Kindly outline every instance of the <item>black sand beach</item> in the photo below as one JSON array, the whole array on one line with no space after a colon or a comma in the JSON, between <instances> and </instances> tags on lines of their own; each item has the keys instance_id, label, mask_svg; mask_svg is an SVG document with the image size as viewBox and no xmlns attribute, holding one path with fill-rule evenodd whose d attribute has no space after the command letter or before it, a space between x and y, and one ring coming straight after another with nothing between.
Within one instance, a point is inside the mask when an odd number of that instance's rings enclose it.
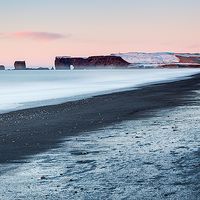
<instances>
[{"instance_id":1,"label":"black sand beach","mask_svg":"<svg viewBox=\"0 0 200 200\"><path fill-rule=\"evenodd\" d=\"M148 111L157 109L174 107L180 105L192 103L187 101L185 97L192 94L194 90L199 89L200 79L200 75L196 75L186 80L177 81L169 83L156 84L139 88L140 89L99 96L83 100L56 105L23 110L0 115L0 163L20 162L18 160L25 158L27 156L42 152L55 147L67 136L72 136L80 134L85 131L91 131L118 122L125 120L148 116Z\"/></svg>"}]
</instances>

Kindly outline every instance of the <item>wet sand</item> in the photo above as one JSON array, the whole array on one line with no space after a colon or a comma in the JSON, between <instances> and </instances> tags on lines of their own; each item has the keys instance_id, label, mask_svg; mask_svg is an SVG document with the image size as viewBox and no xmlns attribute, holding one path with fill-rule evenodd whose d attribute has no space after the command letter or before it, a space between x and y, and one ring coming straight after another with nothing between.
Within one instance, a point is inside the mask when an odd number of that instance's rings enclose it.
<instances>
[{"instance_id":1,"label":"wet sand","mask_svg":"<svg viewBox=\"0 0 200 200\"><path fill-rule=\"evenodd\" d=\"M99 96L88 99L51 106L23 110L0 115L0 163L19 162L20 159L23 159L30 155L33 155L57 147L65 136L74 136L87 131L87 132L126 120L141 118L149 115L151 110L157 110L165 108L172 108L179 105L185 105L191 103L186 97L193 94L193 91L199 89L200 79L200 75L196 75L189 79L163 84L157 84L143 87L139 89L135 90Z\"/></svg>"}]
</instances>

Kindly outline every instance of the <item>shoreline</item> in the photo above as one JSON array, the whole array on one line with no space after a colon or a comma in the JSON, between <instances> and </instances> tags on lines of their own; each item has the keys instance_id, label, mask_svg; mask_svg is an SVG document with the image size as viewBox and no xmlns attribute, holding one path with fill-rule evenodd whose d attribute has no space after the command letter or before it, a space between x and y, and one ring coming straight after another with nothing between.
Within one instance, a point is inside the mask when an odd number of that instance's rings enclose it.
<instances>
[{"instance_id":1,"label":"shoreline","mask_svg":"<svg viewBox=\"0 0 200 200\"><path fill-rule=\"evenodd\" d=\"M183 98L197 88L200 83L200 74L197 74L188 79L181 80L165 83L159 83L142 87L136 90L120 92L98 96L95 96L91 98L61 104L21 110L3 114L0 114L0 163L5 163L14 162L17 160L24 159L28 156L36 154L58 146L64 137L74 136L86 131L96 130L96 129L118 122L125 120L148 116L148 111L151 110L177 106L189 103Z\"/></svg>"}]
</instances>

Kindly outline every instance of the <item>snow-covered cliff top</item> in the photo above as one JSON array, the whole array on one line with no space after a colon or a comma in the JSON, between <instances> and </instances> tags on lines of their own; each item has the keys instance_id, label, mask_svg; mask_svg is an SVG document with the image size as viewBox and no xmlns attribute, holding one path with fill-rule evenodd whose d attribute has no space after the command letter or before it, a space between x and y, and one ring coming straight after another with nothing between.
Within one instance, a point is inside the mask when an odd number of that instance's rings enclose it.
<instances>
[{"instance_id":1,"label":"snow-covered cliff top","mask_svg":"<svg viewBox=\"0 0 200 200\"><path fill-rule=\"evenodd\" d=\"M162 53L146 53L132 52L128 52L130 53L126 53L112 54L110 55L119 56L125 60L126 61L130 63L134 63L147 64L145 63L154 64L162 64L175 63L179 62L179 60L174 53L170 53L166 52Z\"/></svg>"}]
</instances>

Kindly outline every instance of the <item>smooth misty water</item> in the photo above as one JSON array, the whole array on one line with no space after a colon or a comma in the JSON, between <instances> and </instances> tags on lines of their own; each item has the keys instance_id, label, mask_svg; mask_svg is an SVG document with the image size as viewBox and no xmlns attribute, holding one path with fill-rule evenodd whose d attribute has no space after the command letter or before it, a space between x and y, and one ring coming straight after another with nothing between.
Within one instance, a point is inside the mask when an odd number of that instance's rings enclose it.
<instances>
[{"instance_id":1,"label":"smooth misty water","mask_svg":"<svg viewBox=\"0 0 200 200\"><path fill-rule=\"evenodd\" d=\"M192 102L188 105L185 105L174 108L149 112L147 116L133 120L126 121L88 133L83 133L82 136L66 138L60 147L27 159L25 163L17 163L6 165L1 165L1 174L0 199L75 199L79 200L84 199L134 199L138 200L150 199L159 199L196 200L200 199L200 136L199 132L200 128L200 94L198 90L194 95L186 98ZM46 178L41 180L42 175Z\"/></svg>"},{"instance_id":2,"label":"smooth misty water","mask_svg":"<svg viewBox=\"0 0 200 200\"><path fill-rule=\"evenodd\" d=\"M27 108L36 107L44 105L56 104L72 100L84 98L99 94L111 93L111 92L120 90L120 91L146 84L161 82L184 78L185 77L200 72L199 69L131 69L127 70L78 70L70 71L66 70L62 71L3 71L0 72L0 113Z\"/></svg>"}]
</instances>

